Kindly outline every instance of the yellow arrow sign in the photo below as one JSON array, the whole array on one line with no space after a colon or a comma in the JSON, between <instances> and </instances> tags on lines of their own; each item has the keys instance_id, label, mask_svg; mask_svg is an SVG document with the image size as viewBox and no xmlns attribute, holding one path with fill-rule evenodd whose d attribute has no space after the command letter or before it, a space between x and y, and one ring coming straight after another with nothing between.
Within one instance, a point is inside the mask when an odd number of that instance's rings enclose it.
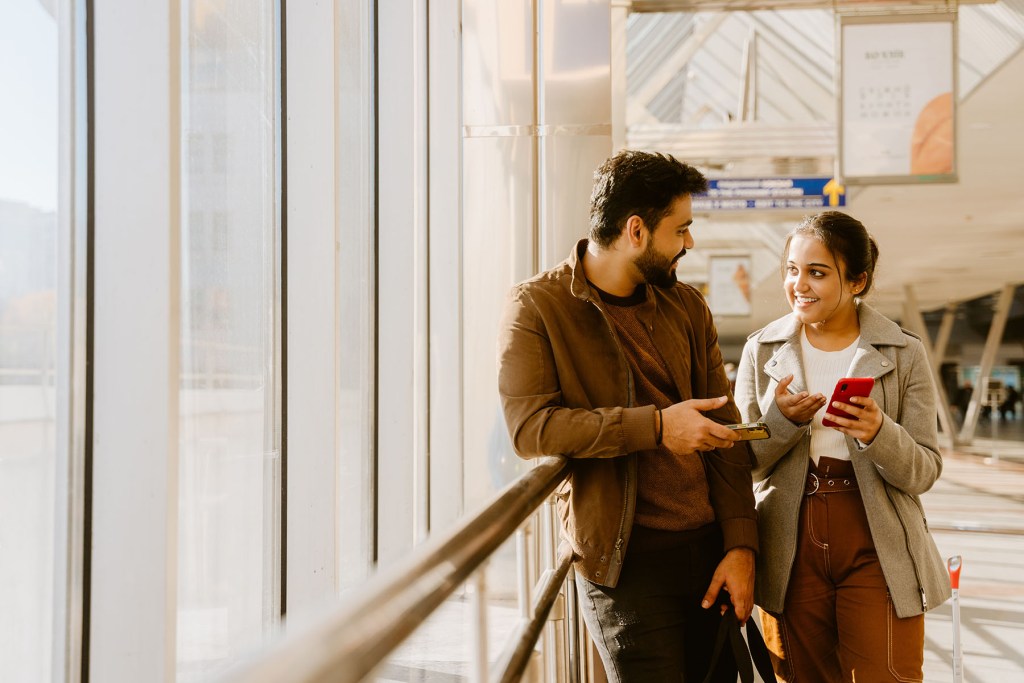
<instances>
[{"instance_id":1,"label":"yellow arrow sign","mask_svg":"<svg viewBox=\"0 0 1024 683\"><path fill-rule=\"evenodd\" d=\"M835 207L839 205L839 200L840 196L845 194L845 187L837 182L833 177L824 186L823 193L829 197L829 206Z\"/></svg>"}]
</instances>

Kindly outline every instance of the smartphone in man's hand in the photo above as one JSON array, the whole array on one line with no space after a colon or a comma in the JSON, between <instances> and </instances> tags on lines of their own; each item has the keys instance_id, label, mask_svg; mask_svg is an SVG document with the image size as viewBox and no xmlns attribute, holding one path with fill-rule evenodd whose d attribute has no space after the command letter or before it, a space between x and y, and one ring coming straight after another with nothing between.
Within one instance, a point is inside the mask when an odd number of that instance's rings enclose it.
<instances>
[{"instance_id":1,"label":"smartphone in man's hand","mask_svg":"<svg viewBox=\"0 0 1024 683\"><path fill-rule=\"evenodd\" d=\"M762 422L753 422L755 423L732 424L726 426L737 434L741 441L765 439L770 438L770 431L767 425Z\"/></svg>"}]
</instances>

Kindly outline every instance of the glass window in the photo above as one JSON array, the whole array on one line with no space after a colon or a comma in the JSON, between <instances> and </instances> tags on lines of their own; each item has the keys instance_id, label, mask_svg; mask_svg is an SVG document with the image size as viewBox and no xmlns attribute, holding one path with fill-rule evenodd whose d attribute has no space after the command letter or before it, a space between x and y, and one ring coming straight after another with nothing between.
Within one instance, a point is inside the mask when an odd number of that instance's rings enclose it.
<instances>
[{"instance_id":1,"label":"glass window","mask_svg":"<svg viewBox=\"0 0 1024 683\"><path fill-rule=\"evenodd\" d=\"M50 680L53 643L56 461L57 457L55 384L57 307L58 99L58 28L52 4L32 0L6 0L0 4L0 89L4 100L0 110L0 607L0 680L35 681Z\"/></svg>"},{"instance_id":2,"label":"glass window","mask_svg":"<svg viewBox=\"0 0 1024 683\"><path fill-rule=\"evenodd\" d=\"M279 614L279 561L280 441L278 384L278 243L276 37L275 3L271 0L190 0L182 4L185 13L182 133L183 200L181 322L179 569L178 602L178 681L204 680L258 642Z\"/></svg>"}]
</instances>

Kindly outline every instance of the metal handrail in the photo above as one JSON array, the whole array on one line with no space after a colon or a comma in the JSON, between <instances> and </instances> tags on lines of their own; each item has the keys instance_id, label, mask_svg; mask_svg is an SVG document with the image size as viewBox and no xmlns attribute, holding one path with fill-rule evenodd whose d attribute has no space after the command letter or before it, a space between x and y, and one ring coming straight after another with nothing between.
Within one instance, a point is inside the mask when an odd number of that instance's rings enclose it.
<instances>
[{"instance_id":1,"label":"metal handrail","mask_svg":"<svg viewBox=\"0 0 1024 683\"><path fill-rule=\"evenodd\" d=\"M545 571L541 581L537 598L532 608L531 618L520 625L509 643L509 649L493 669L491 679L503 683L513 683L519 680L529 663L534 646L541 634L549 613L570 570L574 559L573 550L566 544L561 547L556 566Z\"/></svg>"},{"instance_id":2,"label":"metal handrail","mask_svg":"<svg viewBox=\"0 0 1024 683\"><path fill-rule=\"evenodd\" d=\"M228 683L356 683L368 675L494 552L498 549L552 492L568 473L568 460L553 456L538 459L536 466L497 494L481 512L445 535L429 540L406 561L370 580L359 594L319 621L298 631L290 632L256 657L231 670L223 681Z\"/></svg>"}]
</instances>

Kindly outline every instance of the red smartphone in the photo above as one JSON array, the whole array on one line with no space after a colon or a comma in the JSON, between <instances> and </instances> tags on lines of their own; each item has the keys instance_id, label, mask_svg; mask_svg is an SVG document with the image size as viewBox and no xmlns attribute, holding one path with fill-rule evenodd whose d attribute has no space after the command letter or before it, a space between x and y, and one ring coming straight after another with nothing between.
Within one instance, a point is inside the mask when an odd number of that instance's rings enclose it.
<instances>
[{"instance_id":1,"label":"red smartphone","mask_svg":"<svg viewBox=\"0 0 1024 683\"><path fill-rule=\"evenodd\" d=\"M849 399L855 396L868 397L873 387L874 379L870 377L856 377L852 378L843 378L838 381L831 398L826 406L826 412L840 417L849 418L853 417L844 411L833 407L833 403L837 401L853 405ZM840 426L826 417L822 421L823 426L830 427Z\"/></svg>"}]
</instances>

